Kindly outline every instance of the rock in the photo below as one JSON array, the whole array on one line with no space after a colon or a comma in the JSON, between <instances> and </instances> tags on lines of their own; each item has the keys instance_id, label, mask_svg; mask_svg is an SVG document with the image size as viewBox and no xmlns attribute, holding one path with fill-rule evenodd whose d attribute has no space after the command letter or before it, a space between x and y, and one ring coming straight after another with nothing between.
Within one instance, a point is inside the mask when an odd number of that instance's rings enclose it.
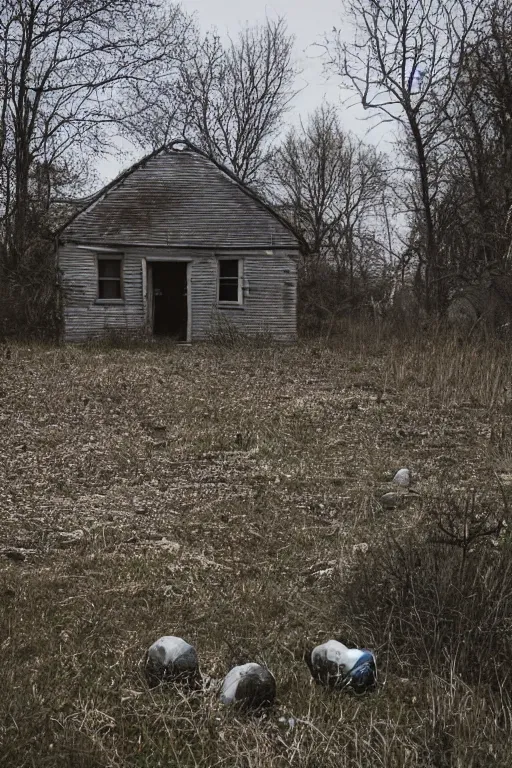
<instances>
[{"instance_id":1,"label":"rock","mask_svg":"<svg viewBox=\"0 0 512 768\"><path fill-rule=\"evenodd\" d=\"M398 470L393 478L393 483L394 483L402 487L408 487L410 484L410 470L406 468L401 468L403 469Z\"/></svg>"},{"instance_id":2,"label":"rock","mask_svg":"<svg viewBox=\"0 0 512 768\"><path fill-rule=\"evenodd\" d=\"M181 638L174 636L164 636L151 645L147 652L146 665L146 674L151 688L162 682L184 682L195 688L200 682L200 674L197 654L194 647Z\"/></svg>"},{"instance_id":3,"label":"rock","mask_svg":"<svg viewBox=\"0 0 512 768\"><path fill-rule=\"evenodd\" d=\"M392 509L396 508L399 504L400 500L400 496L397 494L392 492L388 492L383 495L380 500L381 505L385 509Z\"/></svg>"},{"instance_id":4,"label":"rock","mask_svg":"<svg viewBox=\"0 0 512 768\"><path fill-rule=\"evenodd\" d=\"M228 673L223 682L220 697L221 702L226 705L237 704L255 710L274 702L276 695L276 683L274 677L266 667L256 663L248 663L235 667Z\"/></svg>"},{"instance_id":5,"label":"rock","mask_svg":"<svg viewBox=\"0 0 512 768\"><path fill-rule=\"evenodd\" d=\"M358 694L374 687L376 683L376 664L374 654L365 649L350 648L335 640L330 640L306 652L305 659L316 682L335 688L351 688Z\"/></svg>"}]
</instances>

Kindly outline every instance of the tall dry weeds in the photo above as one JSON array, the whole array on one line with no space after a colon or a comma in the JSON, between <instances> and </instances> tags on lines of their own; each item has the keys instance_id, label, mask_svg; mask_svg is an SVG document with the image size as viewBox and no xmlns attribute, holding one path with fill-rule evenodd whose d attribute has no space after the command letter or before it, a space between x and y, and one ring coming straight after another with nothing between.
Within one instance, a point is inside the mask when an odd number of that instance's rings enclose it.
<instances>
[{"instance_id":1,"label":"tall dry weeds","mask_svg":"<svg viewBox=\"0 0 512 768\"><path fill-rule=\"evenodd\" d=\"M501 509L512 488L512 441L508 395L512 359L505 345L461 342L451 338L392 337L385 329L351 327L340 340L286 347L136 345L132 348L10 346L0 352L0 549L22 553L18 562L3 554L0 612L0 766L110 766L294 766L298 768L503 767L510 765L509 641L510 615L509 542L502 530L495 546L484 536L461 580L459 547L427 542L423 534L436 519L433 499L464 499L475 486L481 502ZM231 664L255 658L269 665L278 680L278 705L268 718L251 719L221 708L214 691L187 695L182 689L148 690L140 666L148 645L164 633L180 633L197 646L203 670L219 680ZM311 684L302 656L305 644L341 635L355 644L373 647L378 655L380 689L371 697L339 696ZM398 510L383 512L377 501L398 466L411 467L414 493L404 493ZM83 535L67 546L62 535L80 529Z\"/></svg>"}]
</instances>

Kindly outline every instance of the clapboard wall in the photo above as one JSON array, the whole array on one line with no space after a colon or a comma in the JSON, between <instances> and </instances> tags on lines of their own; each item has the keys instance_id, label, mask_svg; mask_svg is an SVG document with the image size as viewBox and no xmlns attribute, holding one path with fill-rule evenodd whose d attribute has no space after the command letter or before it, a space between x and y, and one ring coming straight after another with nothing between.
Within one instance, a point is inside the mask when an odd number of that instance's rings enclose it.
<instances>
[{"instance_id":1,"label":"clapboard wall","mask_svg":"<svg viewBox=\"0 0 512 768\"><path fill-rule=\"evenodd\" d=\"M243 259L244 284L249 288L241 306L228 307L217 305L217 260L215 254L205 253L193 260L191 271L192 340L203 340L223 329L226 323L230 323L237 327L240 331L249 335L268 334L277 340L292 341L296 339L296 315L297 261L292 254L278 251L271 253L253 253L235 256Z\"/></svg>"},{"instance_id":2,"label":"clapboard wall","mask_svg":"<svg viewBox=\"0 0 512 768\"><path fill-rule=\"evenodd\" d=\"M64 341L75 342L104 337L116 332L129 333L147 332L147 300L144 276L145 261L180 258L190 260L191 341L207 340L226 328L226 323L233 325L247 335L266 334L279 341L292 342L296 337L297 250L271 250L248 252L222 252L223 256L243 259L244 283L247 289L242 307L220 306L217 301L217 252L195 249L179 251L156 248L118 248L123 255L123 272L124 300L120 302L98 302L97 297L97 252L67 241L59 247L58 258L63 303Z\"/></svg>"}]
</instances>

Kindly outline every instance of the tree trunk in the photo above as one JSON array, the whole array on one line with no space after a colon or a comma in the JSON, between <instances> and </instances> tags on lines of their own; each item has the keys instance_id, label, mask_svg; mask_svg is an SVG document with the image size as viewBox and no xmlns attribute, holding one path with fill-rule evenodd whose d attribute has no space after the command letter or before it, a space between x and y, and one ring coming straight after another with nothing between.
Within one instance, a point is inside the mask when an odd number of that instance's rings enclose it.
<instances>
[{"instance_id":1,"label":"tree trunk","mask_svg":"<svg viewBox=\"0 0 512 768\"><path fill-rule=\"evenodd\" d=\"M425 230L425 308L428 314L442 315L446 308L445 287L443 283L442 266L440 262L432 211L427 163L425 149L419 127L415 118L414 114L409 114L409 121L414 140L417 156L423 209L422 214Z\"/></svg>"}]
</instances>

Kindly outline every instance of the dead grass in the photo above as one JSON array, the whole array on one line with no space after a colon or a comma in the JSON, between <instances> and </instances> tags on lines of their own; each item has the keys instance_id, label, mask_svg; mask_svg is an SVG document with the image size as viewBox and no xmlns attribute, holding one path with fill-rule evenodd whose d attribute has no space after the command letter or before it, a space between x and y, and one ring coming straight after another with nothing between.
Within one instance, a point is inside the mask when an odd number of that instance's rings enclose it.
<instances>
[{"instance_id":1,"label":"dead grass","mask_svg":"<svg viewBox=\"0 0 512 768\"><path fill-rule=\"evenodd\" d=\"M410 668L407 678L384 629L369 638L341 597L357 561L356 544L382 545L388 536L399 538L420 524L432 498L477 487L499 503L497 473L506 492L512 486L511 379L512 357L506 346L460 343L451 338L394 340L378 329L349 328L341 342L300 344L296 347L223 346L104 348L11 346L9 357L0 349L0 550L16 549L23 561L1 558L0 649L0 765L58 768L196 766L357 768L510 766L511 713L508 696L465 681L460 669ZM181 635L197 646L204 671L219 679L232 664L252 659L266 662L278 680L279 703L268 717L252 720L221 709L214 692L186 694L181 690L148 691L140 665L146 646L166 632ZM333 694L312 686L302 656L304 645L339 635L356 644L376 643L382 683L376 695L361 699ZM378 502L394 471L403 465L413 470L417 495L406 495L397 511L381 512ZM278 718L297 720L292 729Z\"/></svg>"}]
</instances>

